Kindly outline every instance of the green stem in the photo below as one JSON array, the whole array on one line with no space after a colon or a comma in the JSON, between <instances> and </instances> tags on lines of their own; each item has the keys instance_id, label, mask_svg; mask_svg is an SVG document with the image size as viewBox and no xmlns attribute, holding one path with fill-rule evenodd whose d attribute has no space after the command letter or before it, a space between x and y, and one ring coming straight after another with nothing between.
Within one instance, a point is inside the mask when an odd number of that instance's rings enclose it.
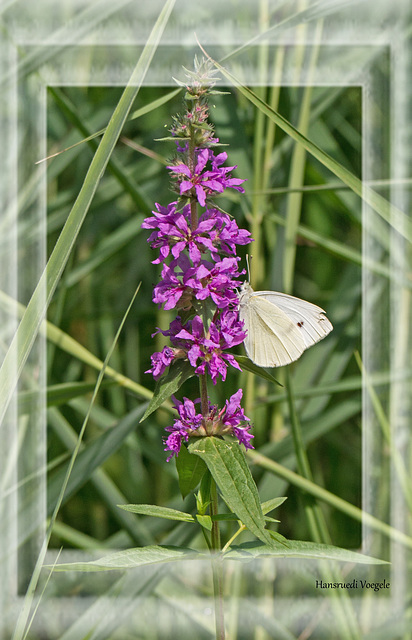
<instances>
[{"instance_id":1,"label":"green stem","mask_svg":"<svg viewBox=\"0 0 412 640\"><path fill-rule=\"evenodd\" d=\"M221 544L219 524L216 520L213 520L211 535L210 549L212 556L213 587L215 607L215 618L216 640L225 640L224 610L223 605L223 572L221 552ZM209 401L207 387L207 376L204 374L199 376L201 407L204 425L207 430L207 418L209 414ZM195 130L191 125L190 130L188 157L188 165L190 170L194 172L196 160ZM218 511L218 501L217 488L214 480L210 475L210 504L209 509L211 517L217 515ZM193 190L193 194L190 200L191 231L194 232L198 225L198 211L197 200ZM208 330L205 325L204 331Z\"/></svg>"},{"instance_id":2,"label":"green stem","mask_svg":"<svg viewBox=\"0 0 412 640\"><path fill-rule=\"evenodd\" d=\"M195 198L191 198L190 204L191 222L191 231L193 232L196 230L198 222L197 209L197 201Z\"/></svg>"},{"instance_id":3,"label":"green stem","mask_svg":"<svg viewBox=\"0 0 412 640\"><path fill-rule=\"evenodd\" d=\"M215 610L215 618L216 640L225 640L224 610L223 605L223 572L221 552L221 543L219 525L218 521L214 520L211 533L212 551L212 564ZM216 483L212 478L210 496L211 500L210 505L210 513L212 517L218 514L218 501Z\"/></svg>"},{"instance_id":4,"label":"green stem","mask_svg":"<svg viewBox=\"0 0 412 640\"><path fill-rule=\"evenodd\" d=\"M202 374L204 375L199 375L200 394L201 404L201 410L203 418L207 418L209 411L209 403L207 387L207 379L206 374Z\"/></svg>"}]
</instances>

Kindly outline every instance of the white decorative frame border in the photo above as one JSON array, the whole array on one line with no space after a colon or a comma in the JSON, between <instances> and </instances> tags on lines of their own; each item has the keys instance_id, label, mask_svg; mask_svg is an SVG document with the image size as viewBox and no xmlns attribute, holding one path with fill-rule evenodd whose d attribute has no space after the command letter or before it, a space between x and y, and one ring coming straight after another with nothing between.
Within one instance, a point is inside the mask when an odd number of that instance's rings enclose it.
<instances>
[{"instance_id":1,"label":"white decorative frame border","mask_svg":"<svg viewBox=\"0 0 412 640\"><path fill-rule=\"evenodd\" d=\"M29 2L8 0L0 10L5 35L0 50L0 76L2 80L0 135L2 149L0 195L0 291L25 301L37 282L45 261L46 166L34 166L34 161L46 156L46 90L48 85L123 85L127 83L138 55L163 4L161 0L152 3L99 0L67 0L60 13L51 0L31 6ZM230 3L209 3L205 9L187 0L177 0L173 15L145 83L151 85L165 86L173 84L172 77L178 75L182 64L189 64L197 50L194 32L215 58L255 38L254 43L301 45L320 44L321 48L346 51L357 48L365 63L359 67L360 56L353 55L353 64L339 65L339 56L321 56L313 85L357 85L363 88L363 178L365 182L381 178L381 159L375 156L381 142L370 138L377 104L381 104L390 139L390 174L383 176L392 180L390 195L391 203L407 213L410 207L410 194L406 181L411 175L410 151L412 100L409 88L412 68L410 37L406 30L411 21L406 2L363 1L325 0L302 12L301 20L284 21L260 38L257 3L247 30L240 31L233 8L252 11L246 0ZM406 451L410 430L411 398L409 378L397 375L410 369L411 353L410 290L403 285L402 278L411 272L410 250L399 234L388 227L389 253L384 259L370 233L371 227L381 222L371 208L363 202L363 361L369 375L389 367L391 375L386 409L390 412L392 437L401 454ZM18 537L17 505L12 492L1 503L2 569L0 607L7 608L11 598L17 599L17 551L14 544ZM363 509L373 515L379 500L372 478L380 461L375 459L377 441L381 440L380 429L369 391L365 386L363 394ZM3 482L7 488L17 481L15 464L19 444L16 432L17 410L15 402L2 425L0 455ZM390 608L403 613L408 595L408 579L405 549L392 542L392 588ZM45 398L39 397L30 420L30 446L32 471L45 468ZM390 282L389 308L370 292L379 276L373 276L367 267L369 259L386 260L394 276ZM391 491L391 525L407 533L406 509L393 472ZM113 62L87 69L81 66L82 53L87 47L113 49ZM45 388L45 339L39 336L27 366L37 369L39 388ZM31 242L26 244L27 255L22 266L17 262L22 240L18 237L17 217L23 209L27 217ZM45 476L39 475L32 516L45 522ZM18 322L0 307L1 349L5 348ZM377 78L379 56L386 56L390 67L390 85L386 96ZM376 534L365 524L363 530L364 551L373 552ZM254 66L242 65L244 83L256 85ZM313 40L318 17L325 20L320 43ZM387 321L390 344L382 348L382 327ZM281 83L293 84L293 70L290 66ZM268 2L272 10L289 3ZM7 620L4 608L0 620Z\"/></svg>"}]
</instances>

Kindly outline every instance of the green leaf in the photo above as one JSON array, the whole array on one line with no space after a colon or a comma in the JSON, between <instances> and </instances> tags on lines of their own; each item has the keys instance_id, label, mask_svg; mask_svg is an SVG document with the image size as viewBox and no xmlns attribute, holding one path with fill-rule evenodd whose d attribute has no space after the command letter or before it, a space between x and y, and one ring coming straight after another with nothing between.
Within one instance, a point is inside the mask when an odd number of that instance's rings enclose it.
<instances>
[{"instance_id":1,"label":"green leaf","mask_svg":"<svg viewBox=\"0 0 412 640\"><path fill-rule=\"evenodd\" d=\"M202 318L203 326L206 334L208 333L211 323L216 312L216 306L210 298L202 301L195 301L193 304L196 314Z\"/></svg>"},{"instance_id":2,"label":"green leaf","mask_svg":"<svg viewBox=\"0 0 412 640\"><path fill-rule=\"evenodd\" d=\"M129 504L125 505L117 505L126 511L142 515L157 517L173 520L194 523L195 519L189 514L173 509L156 505L140 504Z\"/></svg>"},{"instance_id":3,"label":"green leaf","mask_svg":"<svg viewBox=\"0 0 412 640\"><path fill-rule=\"evenodd\" d=\"M270 500L266 501L261 505L263 514L266 514L278 507L282 504L287 500L287 497L277 497L279 498L274 498Z\"/></svg>"},{"instance_id":4,"label":"green leaf","mask_svg":"<svg viewBox=\"0 0 412 640\"><path fill-rule=\"evenodd\" d=\"M189 444L189 451L203 459L219 488L224 500L231 510L246 527L263 542L272 547L273 543L269 533L265 528L265 522L256 485L254 481L244 455L238 443L225 441L214 437L206 437Z\"/></svg>"},{"instance_id":5,"label":"green leaf","mask_svg":"<svg viewBox=\"0 0 412 640\"><path fill-rule=\"evenodd\" d=\"M143 422L146 418L163 404L163 402L170 398L171 395L175 393L186 380L194 375L194 370L188 361L183 360L179 360L170 366L168 373L158 380L153 396L145 413L139 422Z\"/></svg>"},{"instance_id":6,"label":"green leaf","mask_svg":"<svg viewBox=\"0 0 412 640\"><path fill-rule=\"evenodd\" d=\"M288 540L288 547L270 548L260 542L256 541L248 542L237 546L233 546L225 555L225 559L242 559L261 556L282 557L294 557L312 559L330 559L345 562L367 564L391 564L386 561L334 546L304 541Z\"/></svg>"},{"instance_id":7,"label":"green leaf","mask_svg":"<svg viewBox=\"0 0 412 640\"><path fill-rule=\"evenodd\" d=\"M254 363L246 356L234 354L234 357L243 370L245 370L255 374L268 381L276 384L283 387L283 385L279 382L265 369L259 366Z\"/></svg>"},{"instance_id":8,"label":"green leaf","mask_svg":"<svg viewBox=\"0 0 412 640\"><path fill-rule=\"evenodd\" d=\"M36 588L38 582L55 521L69 485L69 481L81 446L83 438L93 405L103 378L106 366L112 355L120 334L130 310L140 289L140 284L139 284L122 319L122 320L107 354L101 370L97 379L95 389L80 431L78 439L70 460L59 487L50 521L38 556L29 583L23 605L18 618L13 639L18 640L28 635L24 633L30 628L31 623L26 627Z\"/></svg>"},{"instance_id":9,"label":"green leaf","mask_svg":"<svg viewBox=\"0 0 412 640\"><path fill-rule=\"evenodd\" d=\"M182 446L178 456L176 459L176 466L178 474L180 492L184 498L195 490L202 478L207 468L204 462L198 456L190 454L185 446Z\"/></svg>"},{"instance_id":10,"label":"green leaf","mask_svg":"<svg viewBox=\"0 0 412 640\"><path fill-rule=\"evenodd\" d=\"M279 543L285 547L289 548L289 540L282 535L276 531L270 530L269 532L272 538L278 543ZM270 521L279 522L270 518L266 517L265 519L266 521Z\"/></svg>"},{"instance_id":11,"label":"green leaf","mask_svg":"<svg viewBox=\"0 0 412 640\"><path fill-rule=\"evenodd\" d=\"M176 96L182 90L178 88L151 102L131 113L128 119L130 121L141 117L155 110ZM47 160L60 154L75 148L104 134L107 128L105 127L72 144L61 151L53 154L43 159L43 160ZM56 97L55 87L53 92ZM49 91L51 91L51 87L49 87Z\"/></svg>"},{"instance_id":12,"label":"green leaf","mask_svg":"<svg viewBox=\"0 0 412 640\"><path fill-rule=\"evenodd\" d=\"M116 158L111 155L107 167L108 171L115 177L125 192L129 194L133 200L136 208L142 213L147 215L150 211L150 205L146 202L145 198ZM78 116L76 108L65 94L58 88L49 86L48 90L55 100L66 117L82 134L86 138L91 149L95 152L98 144L90 130L85 125L82 119ZM126 226L130 225L132 221L127 221ZM134 232L138 234L139 230L135 228ZM129 235L133 238L133 232ZM111 243L109 238L109 247ZM118 235L117 231L114 235Z\"/></svg>"},{"instance_id":13,"label":"green leaf","mask_svg":"<svg viewBox=\"0 0 412 640\"><path fill-rule=\"evenodd\" d=\"M248 456L252 462L268 470L292 485L322 501L359 522L367 523L367 525L391 539L401 543L412 550L412 537L405 534L401 531L391 526L359 508L313 482L303 477L286 467L254 450L249 450Z\"/></svg>"},{"instance_id":14,"label":"green leaf","mask_svg":"<svg viewBox=\"0 0 412 640\"><path fill-rule=\"evenodd\" d=\"M219 521L217 522L223 521L221 522L228 521L239 521L239 519L237 515L233 513L226 513L222 514L211 515L213 521Z\"/></svg>"},{"instance_id":15,"label":"green leaf","mask_svg":"<svg viewBox=\"0 0 412 640\"><path fill-rule=\"evenodd\" d=\"M144 217L136 214L133 218L124 223L102 240L89 258L83 261L77 266L71 270L65 281L65 285L67 288L74 286L117 252L122 250L125 245L132 242L141 231L141 223Z\"/></svg>"},{"instance_id":16,"label":"green leaf","mask_svg":"<svg viewBox=\"0 0 412 640\"><path fill-rule=\"evenodd\" d=\"M213 523L212 517L208 515L202 515L198 514L197 513L196 518L200 525L209 531L213 530L212 529Z\"/></svg>"},{"instance_id":17,"label":"green leaf","mask_svg":"<svg viewBox=\"0 0 412 640\"><path fill-rule=\"evenodd\" d=\"M132 112L129 119L132 120L139 118L155 110L176 96L180 93L182 89L178 88L172 90L159 98L147 104ZM176 140L172 136L172 140Z\"/></svg>"},{"instance_id":18,"label":"green leaf","mask_svg":"<svg viewBox=\"0 0 412 640\"><path fill-rule=\"evenodd\" d=\"M234 513L224 513L220 514L212 515L212 519L218 521L237 521L239 520L238 516ZM265 521L277 522L281 522L265 515L275 507L265 508L265 506L269 503L265 502L267 503L262 503L262 511L265 516ZM274 499L282 501L278 504L280 504L287 499L285 498ZM268 501L271 502L273 501Z\"/></svg>"},{"instance_id":19,"label":"green leaf","mask_svg":"<svg viewBox=\"0 0 412 640\"><path fill-rule=\"evenodd\" d=\"M213 515L211 517L213 521L223 522L226 521L235 521L239 522L239 519L237 515L233 513L227 513L223 514L219 514ZM268 516L265 516L265 521L268 522L279 523L280 521L275 519Z\"/></svg>"},{"instance_id":20,"label":"green leaf","mask_svg":"<svg viewBox=\"0 0 412 640\"><path fill-rule=\"evenodd\" d=\"M169 546L147 546L145 547L129 549L115 553L94 561L74 563L56 564L53 569L55 571L75 571L90 572L112 570L132 569L141 566L151 564L165 563L183 560L190 560L202 557L199 553L191 549Z\"/></svg>"}]
</instances>

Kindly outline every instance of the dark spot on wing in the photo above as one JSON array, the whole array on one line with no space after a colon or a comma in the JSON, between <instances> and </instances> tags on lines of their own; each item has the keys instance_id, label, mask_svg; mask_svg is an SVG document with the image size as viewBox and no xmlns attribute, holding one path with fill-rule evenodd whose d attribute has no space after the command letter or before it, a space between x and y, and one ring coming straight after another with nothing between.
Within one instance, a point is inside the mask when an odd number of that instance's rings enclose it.
<instances>
[{"instance_id":1,"label":"dark spot on wing","mask_svg":"<svg viewBox=\"0 0 412 640\"><path fill-rule=\"evenodd\" d=\"M299 321L297 324L297 326L301 328L302 326L303 328L304 323L303 321Z\"/></svg>"}]
</instances>

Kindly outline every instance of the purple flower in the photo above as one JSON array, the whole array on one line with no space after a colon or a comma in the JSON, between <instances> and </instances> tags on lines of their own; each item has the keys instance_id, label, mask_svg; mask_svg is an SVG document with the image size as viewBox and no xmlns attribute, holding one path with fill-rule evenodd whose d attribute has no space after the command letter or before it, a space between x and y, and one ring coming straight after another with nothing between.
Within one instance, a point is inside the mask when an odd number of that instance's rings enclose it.
<instances>
[{"instance_id":1,"label":"purple flower","mask_svg":"<svg viewBox=\"0 0 412 640\"><path fill-rule=\"evenodd\" d=\"M220 167L227 159L227 153L223 152L215 156L210 149L209 154L212 165L212 170L219 174L225 189L231 187L244 194L244 188L239 185L246 181L243 179L232 178L227 176L228 173L237 168L237 165L230 167Z\"/></svg>"},{"instance_id":2,"label":"purple flower","mask_svg":"<svg viewBox=\"0 0 412 640\"><path fill-rule=\"evenodd\" d=\"M161 276L162 280L154 287L153 298L154 303L164 304L165 311L176 307L189 309L193 302L193 298L201 301L210 297L219 309L223 309L237 304L238 299L235 290L241 283L237 278L241 275L238 271L237 264L239 258L225 258L214 263L203 261L192 268L189 258L184 254L180 254L178 258L168 265L164 265Z\"/></svg>"},{"instance_id":3,"label":"purple flower","mask_svg":"<svg viewBox=\"0 0 412 640\"><path fill-rule=\"evenodd\" d=\"M222 381L226 379L228 364L241 371L241 369L233 355L224 351L241 343L245 338L245 333L236 311L225 310L210 324L209 333L205 336L203 323L200 316L196 316L183 325L179 316L170 325L169 330L159 330L164 336L168 336L174 348L168 351L165 347L163 351L152 355L152 367L147 372L152 373L155 379L159 378L172 361L178 358L187 358L195 369L195 373L199 375L208 373L215 385L220 375Z\"/></svg>"},{"instance_id":4,"label":"purple flower","mask_svg":"<svg viewBox=\"0 0 412 640\"><path fill-rule=\"evenodd\" d=\"M199 300L204 300L210 297L219 309L223 309L229 306L237 304L237 296L235 290L241 282L237 279L240 275L237 264L240 258L224 258L214 263L210 263L203 261L199 266L196 273L196 279L191 282L192 286L195 293L195 297Z\"/></svg>"},{"instance_id":5,"label":"purple flower","mask_svg":"<svg viewBox=\"0 0 412 640\"><path fill-rule=\"evenodd\" d=\"M186 163L180 163L168 167L178 178L180 186L180 195L183 195L190 191L194 192L198 201L201 206L205 206L207 197L210 193L215 192L222 193L228 187L232 187L240 191L244 191L242 187L238 186L245 180L239 179L231 178L226 175L236 167L229 167L225 168L220 166L227 158L227 153L222 153L215 157L212 150L205 148L197 151L197 160L195 168L192 171ZM212 165L212 170L205 170L209 159Z\"/></svg>"},{"instance_id":6,"label":"purple flower","mask_svg":"<svg viewBox=\"0 0 412 640\"><path fill-rule=\"evenodd\" d=\"M219 376L225 381L226 377L228 364L239 370L242 370L233 355L223 351L243 342L246 335L240 322L237 318L237 312L225 311L215 321L210 324L209 333L205 336L204 326L201 318L197 316L186 324L171 340L173 344L186 351L189 362L195 369L196 374L201 375L208 372L214 385L217 381Z\"/></svg>"},{"instance_id":7,"label":"purple flower","mask_svg":"<svg viewBox=\"0 0 412 640\"><path fill-rule=\"evenodd\" d=\"M193 401L185 397L182 402L178 400L173 396L172 397L175 406L174 407L178 412L180 419L174 422L180 426L178 427L194 431L200 427L203 419L202 414L196 413L195 404L200 404L200 399Z\"/></svg>"},{"instance_id":8,"label":"purple flower","mask_svg":"<svg viewBox=\"0 0 412 640\"><path fill-rule=\"evenodd\" d=\"M194 292L192 286L196 279L196 268L190 266L189 258L182 253L178 259L174 260L170 265L164 265L162 270L161 281L154 287L153 296L153 302L164 305L165 311L179 306L181 308L190 308L192 296ZM180 271L175 270L179 267Z\"/></svg>"},{"instance_id":9,"label":"purple flower","mask_svg":"<svg viewBox=\"0 0 412 640\"><path fill-rule=\"evenodd\" d=\"M221 419L223 424L231 428L234 434L238 439L240 443L244 444L246 449L251 449L255 448L249 443L254 436L248 432L251 426L252 425L246 423L250 420L244 414L244 412L240 405L240 403L242 396L242 389L239 389L235 394L231 396L230 400L226 402L225 408L226 410Z\"/></svg>"},{"instance_id":10,"label":"purple flower","mask_svg":"<svg viewBox=\"0 0 412 640\"><path fill-rule=\"evenodd\" d=\"M166 369L173 361L175 357L175 350L171 348L166 346L161 352L156 352L151 355L151 361L152 367L148 370L144 373L151 373L155 380L159 379Z\"/></svg>"},{"instance_id":11,"label":"purple flower","mask_svg":"<svg viewBox=\"0 0 412 640\"><path fill-rule=\"evenodd\" d=\"M209 375L214 385L220 378L225 381L229 365L240 370L237 360L228 350L242 342L246 336L243 325L238 316L238 297L235 290L241 283L237 246L249 244L252 240L249 231L240 229L233 218L216 207L199 212L199 206L206 208L209 197L214 194L222 194L228 187L244 193L243 180L232 176L236 166L224 166L227 159L227 152L214 153L211 147L219 143L208 120L207 96L210 92L212 72L196 63L194 73L188 72L191 81L186 88L186 112L174 117L171 132L175 140L180 159L168 166L181 198L165 207L157 203L152 215L144 220L142 227L150 231L149 244L159 254L152 263L161 265L161 277L153 292L153 301L168 310L175 308L183 310L183 319L178 316L171 322L168 330L156 330L169 338L171 346L151 355L151 366L148 370L157 381L177 358L184 359L197 375ZM179 453L182 444L192 436L233 435L247 448L252 448L249 422L240 405L242 394L241 389L225 403L223 408L202 405L202 414L197 411L200 400L192 401L185 397L182 402L174 398L174 405L178 416L172 426L167 427L166 451L172 452L168 460Z\"/></svg>"},{"instance_id":12,"label":"purple flower","mask_svg":"<svg viewBox=\"0 0 412 640\"><path fill-rule=\"evenodd\" d=\"M168 462L175 454L177 456L180 450L182 441L188 441L189 435L197 430L201 427L203 418L202 414L196 413L195 404L201 403L199 399L192 401L185 397L182 403L173 396L174 407L178 412L179 418L175 420L172 426L164 429L171 434L167 438L165 444L166 444L165 451L172 451L171 455L167 459Z\"/></svg>"},{"instance_id":13,"label":"purple flower","mask_svg":"<svg viewBox=\"0 0 412 640\"><path fill-rule=\"evenodd\" d=\"M218 235L218 230L213 228L219 223L216 217L205 217L200 220L197 228L193 231L190 225L190 206L186 205L181 211L176 211L176 203L172 203L167 209L157 204L158 212L153 211L154 216L145 219L142 224L143 228L154 229L148 240L153 248L157 248L161 251L159 257L152 262L156 264L163 261L171 254L174 259L178 258L183 251L187 250L193 265L199 264L202 254L206 251L216 252L218 250L215 246Z\"/></svg>"},{"instance_id":14,"label":"purple flower","mask_svg":"<svg viewBox=\"0 0 412 640\"><path fill-rule=\"evenodd\" d=\"M179 416L174 422L172 426L165 428L171 434L167 437L165 451L171 451L171 455L167 458L168 462L174 455L178 455L183 441L188 442L188 437L233 435L247 448L253 449L251 442L253 435L249 433L251 426L249 419L245 416L240 404L242 396L242 390L240 389L225 402L225 406L220 410L215 406L209 406L208 415L204 416L196 411L195 405L200 403L199 398L193 402L185 397L182 403L173 397L174 403Z\"/></svg>"},{"instance_id":15,"label":"purple flower","mask_svg":"<svg viewBox=\"0 0 412 640\"><path fill-rule=\"evenodd\" d=\"M188 439L188 435L186 435L186 432L182 433L176 430L173 430L171 428L166 430L172 430L172 432L168 437L165 442L166 446L164 450L167 451L172 451L171 455L168 456L167 461L168 463L172 459L173 455L177 456L180 451L182 439Z\"/></svg>"},{"instance_id":16,"label":"purple flower","mask_svg":"<svg viewBox=\"0 0 412 640\"><path fill-rule=\"evenodd\" d=\"M236 245L246 245L253 241L253 240L249 231L239 228L235 220L228 215L215 209L206 210L205 214L213 215L216 219L217 237L215 242L217 242L221 252L236 255Z\"/></svg>"}]
</instances>

